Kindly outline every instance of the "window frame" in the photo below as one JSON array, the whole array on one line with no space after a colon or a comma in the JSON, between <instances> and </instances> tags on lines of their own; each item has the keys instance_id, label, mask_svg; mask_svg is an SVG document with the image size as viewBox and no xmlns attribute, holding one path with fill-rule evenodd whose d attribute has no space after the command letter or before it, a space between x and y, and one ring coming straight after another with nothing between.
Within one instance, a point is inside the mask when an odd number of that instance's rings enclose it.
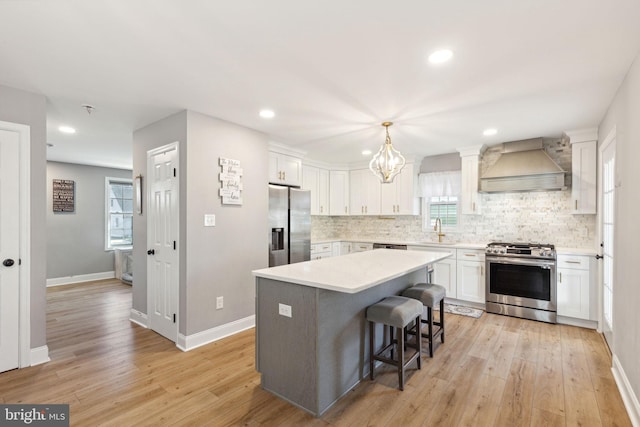
<instances>
[{"instance_id":1,"label":"window frame","mask_svg":"<svg viewBox=\"0 0 640 427\"><path fill-rule=\"evenodd\" d=\"M132 191L132 210L131 215L133 220L133 200L134 196L133 193L135 190L133 187L133 178L105 177L105 188L104 197L105 203L104 208L105 212L104 221L104 241L105 251L113 251L116 249L130 249L133 247L133 243L129 244L115 245L111 245L110 234L110 193L110 186L113 184L127 184L131 185ZM133 232L133 224L132 226L132 234Z\"/></svg>"},{"instance_id":2,"label":"window frame","mask_svg":"<svg viewBox=\"0 0 640 427\"><path fill-rule=\"evenodd\" d=\"M430 224L431 212L431 198L436 197L456 197L456 226L452 226L443 224L442 229L443 231L454 232L459 230L460 225L461 211L460 213L461 206L460 199L460 195L453 195L451 196L432 196L428 198L423 196L422 201L422 210L423 214L422 223L422 228L425 232L429 231L433 231L433 225Z\"/></svg>"}]
</instances>

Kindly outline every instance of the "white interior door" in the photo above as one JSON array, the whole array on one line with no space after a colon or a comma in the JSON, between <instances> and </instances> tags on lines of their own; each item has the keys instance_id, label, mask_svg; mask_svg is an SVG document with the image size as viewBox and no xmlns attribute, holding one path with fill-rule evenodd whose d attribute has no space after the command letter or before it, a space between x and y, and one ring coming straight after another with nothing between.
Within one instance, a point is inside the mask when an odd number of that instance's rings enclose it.
<instances>
[{"instance_id":1,"label":"white interior door","mask_svg":"<svg viewBox=\"0 0 640 427\"><path fill-rule=\"evenodd\" d=\"M19 150L20 136L18 132L0 130L0 372L5 371L19 367L19 301L20 283L19 262L20 228L19 217L20 213L19 192Z\"/></svg>"},{"instance_id":2,"label":"white interior door","mask_svg":"<svg viewBox=\"0 0 640 427\"><path fill-rule=\"evenodd\" d=\"M177 325L179 285L178 252L178 226L179 222L178 213L178 146L176 142L155 150L149 151L147 155L148 196L147 241L148 256L147 261L147 297L148 327L176 343L178 330Z\"/></svg>"},{"instance_id":3,"label":"white interior door","mask_svg":"<svg viewBox=\"0 0 640 427\"><path fill-rule=\"evenodd\" d=\"M600 175L602 180L600 225L602 244L602 266L601 270L602 280L602 326L603 333L610 347L613 343L613 310L614 276L613 272L614 250L615 204L615 156L616 148L615 133L603 143L601 150L601 166Z\"/></svg>"}]
</instances>

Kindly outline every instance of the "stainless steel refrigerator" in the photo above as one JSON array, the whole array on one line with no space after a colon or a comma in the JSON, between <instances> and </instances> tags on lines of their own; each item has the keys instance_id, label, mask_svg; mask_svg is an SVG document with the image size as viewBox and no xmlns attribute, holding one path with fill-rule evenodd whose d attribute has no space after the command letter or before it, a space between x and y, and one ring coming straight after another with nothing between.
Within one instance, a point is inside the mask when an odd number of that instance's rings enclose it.
<instances>
[{"instance_id":1,"label":"stainless steel refrigerator","mask_svg":"<svg viewBox=\"0 0 640 427\"><path fill-rule=\"evenodd\" d=\"M310 260L310 192L306 190L269 184L269 267Z\"/></svg>"}]
</instances>

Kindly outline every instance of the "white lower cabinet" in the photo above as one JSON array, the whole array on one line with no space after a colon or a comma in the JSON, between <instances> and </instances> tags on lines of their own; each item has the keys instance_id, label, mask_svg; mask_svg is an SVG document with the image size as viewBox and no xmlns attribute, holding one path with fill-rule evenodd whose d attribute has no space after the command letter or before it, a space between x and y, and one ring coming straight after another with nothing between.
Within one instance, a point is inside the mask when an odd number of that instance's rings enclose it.
<instances>
[{"instance_id":1,"label":"white lower cabinet","mask_svg":"<svg viewBox=\"0 0 640 427\"><path fill-rule=\"evenodd\" d=\"M484 250L467 250L459 249L457 252L457 274L456 278L457 282L457 299L467 301L481 303L485 303L486 299L485 290L485 281L484 268L485 264L484 255Z\"/></svg>"},{"instance_id":2,"label":"white lower cabinet","mask_svg":"<svg viewBox=\"0 0 640 427\"><path fill-rule=\"evenodd\" d=\"M315 244L311 244L310 259L313 260L331 257L333 256L333 252L332 243L319 243Z\"/></svg>"},{"instance_id":3,"label":"white lower cabinet","mask_svg":"<svg viewBox=\"0 0 640 427\"><path fill-rule=\"evenodd\" d=\"M558 255L557 282L557 314L563 316L587 320L591 318L590 302L591 284L590 278L589 257L585 256Z\"/></svg>"},{"instance_id":4,"label":"white lower cabinet","mask_svg":"<svg viewBox=\"0 0 640 427\"><path fill-rule=\"evenodd\" d=\"M339 242L333 242L332 245L332 252L333 256L337 256L344 255L348 254L352 252L352 243L348 242L343 242L337 241Z\"/></svg>"},{"instance_id":5,"label":"white lower cabinet","mask_svg":"<svg viewBox=\"0 0 640 427\"><path fill-rule=\"evenodd\" d=\"M351 244L351 251L354 252L359 252L364 251L373 250L373 243L357 243L357 242Z\"/></svg>"},{"instance_id":6,"label":"white lower cabinet","mask_svg":"<svg viewBox=\"0 0 640 427\"><path fill-rule=\"evenodd\" d=\"M434 269L432 282L446 288L446 298L457 298L457 265L455 258L451 259L446 259L433 264Z\"/></svg>"}]
</instances>

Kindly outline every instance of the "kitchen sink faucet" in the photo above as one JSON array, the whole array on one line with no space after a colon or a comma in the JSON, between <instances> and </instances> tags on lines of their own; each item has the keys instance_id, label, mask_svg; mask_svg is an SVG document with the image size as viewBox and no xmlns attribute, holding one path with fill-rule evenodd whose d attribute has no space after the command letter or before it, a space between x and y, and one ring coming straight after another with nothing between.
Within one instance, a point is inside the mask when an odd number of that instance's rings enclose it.
<instances>
[{"instance_id":1,"label":"kitchen sink faucet","mask_svg":"<svg viewBox=\"0 0 640 427\"><path fill-rule=\"evenodd\" d=\"M435 231L437 231L438 239L438 243L442 243L442 239L445 235L446 234L442 233L442 222L440 217L437 217L435 221L434 230Z\"/></svg>"}]
</instances>

